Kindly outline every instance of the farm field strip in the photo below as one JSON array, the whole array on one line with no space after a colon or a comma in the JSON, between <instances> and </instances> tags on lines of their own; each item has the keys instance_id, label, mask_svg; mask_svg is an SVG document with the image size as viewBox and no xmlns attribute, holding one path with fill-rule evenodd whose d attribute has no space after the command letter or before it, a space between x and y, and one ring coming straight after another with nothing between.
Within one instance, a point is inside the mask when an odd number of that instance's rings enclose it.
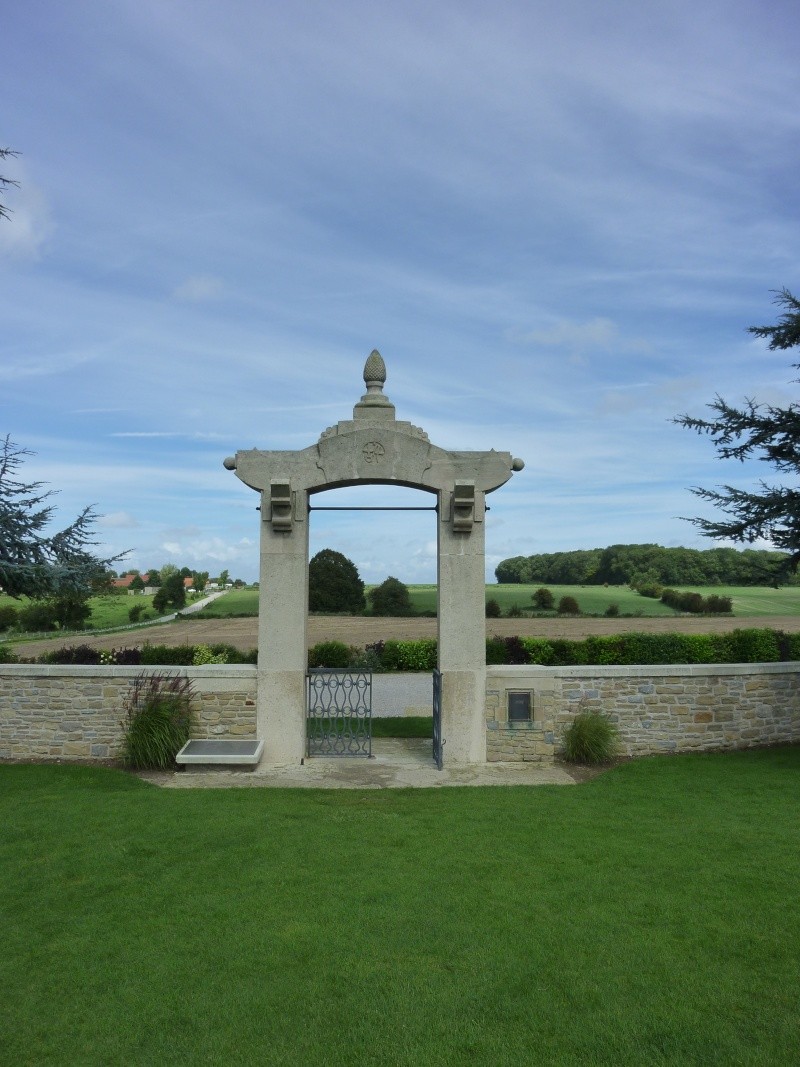
<instances>
[{"instance_id":1,"label":"farm field strip","mask_svg":"<svg viewBox=\"0 0 800 1067\"><path fill-rule=\"evenodd\" d=\"M800 631L800 615L784 616L722 617L696 617L684 616L628 618L593 618L579 617L486 619L486 636L532 636L575 639L626 632L661 633L696 633L729 632L736 629L771 628L792 632ZM117 633L93 636L89 634L16 643L12 646L18 655L31 658L65 644L83 644L102 649L140 647L146 643L171 645L228 643L244 652L258 646L258 621L257 617L235 618L204 618L202 614L196 618ZM309 616L307 642L308 648L322 641L337 640L358 647L381 640L398 639L435 638L437 634L437 619L423 617L399 618L329 616Z\"/></svg>"},{"instance_id":2,"label":"farm field strip","mask_svg":"<svg viewBox=\"0 0 800 1067\"><path fill-rule=\"evenodd\" d=\"M547 585L557 602L563 596L574 596L584 614L603 615L610 604L617 604L620 614L675 618L675 611L659 601L641 596L626 586L579 586ZM767 615L772 616L800 614L800 587L784 587L777 589L758 587L717 586L711 587L681 586L681 590L731 597L734 603L734 614L745 616ZM220 617L256 614L258 610L258 591L254 589L233 590L201 612L205 617ZM496 600L504 613L512 606L532 610L532 597L539 585L508 584L504 585L488 584L485 588L485 598ZM436 585L408 585L412 604L417 612L435 612L437 605Z\"/></svg>"}]
</instances>

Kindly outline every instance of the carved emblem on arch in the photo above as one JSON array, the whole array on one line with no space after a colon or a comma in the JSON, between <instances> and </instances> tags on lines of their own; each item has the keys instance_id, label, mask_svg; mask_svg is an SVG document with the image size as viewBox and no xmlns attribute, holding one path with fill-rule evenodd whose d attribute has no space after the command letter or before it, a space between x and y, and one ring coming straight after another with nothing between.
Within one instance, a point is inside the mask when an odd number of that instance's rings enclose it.
<instances>
[{"instance_id":1,"label":"carved emblem on arch","mask_svg":"<svg viewBox=\"0 0 800 1067\"><path fill-rule=\"evenodd\" d=\"M386 452L385 446L378 440L367 442L362 449L362 455L366 463L378 465L385 456Z\"/></svg>"}]
</instances>

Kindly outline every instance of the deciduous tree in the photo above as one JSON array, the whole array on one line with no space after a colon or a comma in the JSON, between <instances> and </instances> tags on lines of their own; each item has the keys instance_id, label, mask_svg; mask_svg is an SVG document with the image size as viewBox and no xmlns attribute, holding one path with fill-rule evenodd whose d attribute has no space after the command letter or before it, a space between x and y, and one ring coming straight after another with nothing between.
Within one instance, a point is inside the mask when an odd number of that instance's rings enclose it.
<instances>
[{"instance_id":1,"label":"deciduous tree","mask_svg":"<svg viewBox=\"0 0 800 1067\"><path fill-rule=\"evenodd\" d=\"M153 606L156 611L161 613L171 608L177 611L186 605L186 595L183 576L175 569L162 583L153 600ZM164 572L162 567L162 577Z\"/></svg>"},{"instance_id":2,"label":"deciduous tree","mask_svg":"<svg viewBox=\"0 0 800 1067\"><path fill-rule=\"evenodd\" d=\"M379 585L370 590L368 597L370 601L373 615L387 617L403 617L413 615L414 611L407 586L399 580L391 576Z\"/></svg>"},{"instance_id":3,"label":"deciduous tree","mask_svg":"<svg viewBox=\"0 0 800 1067\"><path fill-rule=\"evenodd\" d=\"M345 555L330 549L323 549L313 557L309 564L309 608L310 612L361 614L365 607L364 584L355 565Z\"/></svg>"}]
</instances>

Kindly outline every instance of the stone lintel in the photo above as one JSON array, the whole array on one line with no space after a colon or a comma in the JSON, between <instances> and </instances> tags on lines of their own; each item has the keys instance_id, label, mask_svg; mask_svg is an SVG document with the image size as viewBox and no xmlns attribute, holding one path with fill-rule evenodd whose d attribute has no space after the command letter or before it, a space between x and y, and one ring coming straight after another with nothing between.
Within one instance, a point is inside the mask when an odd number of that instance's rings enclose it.
<instances>
[{"instance_id":1,"label":"stone lintel","mask_svg":"<svg viewBox=\"0 0 800 1067\"><path fill-rule=\"evenodd\" d=\"M498 451L449 452L430 443L424 435L409 434L392 422L384 428L377 424L363 425L350 423L347 430L322 437L318 444L298 451L265 451L256 449L237 452L235 459L236 476L251 488L271 495L275 481L290 485L292 491L304 490L313 493L335 488L360 484L397 484L432 492L454 489L456 482L472 482L476 492L489 493L506 483L513 474L511 453Z\"/></svg>"}]
</instances>

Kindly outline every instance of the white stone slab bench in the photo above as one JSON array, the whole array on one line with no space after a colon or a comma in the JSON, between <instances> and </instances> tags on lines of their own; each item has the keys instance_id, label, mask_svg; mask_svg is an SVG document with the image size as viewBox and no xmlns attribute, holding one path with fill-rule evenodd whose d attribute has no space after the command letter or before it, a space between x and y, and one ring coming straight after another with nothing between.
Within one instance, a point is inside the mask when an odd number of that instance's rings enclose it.
<instances>
[{"instance_id":1,"label":"white stone slab bench","mask_svg":"<svg viewBox=\"0 0 800 1067\"><path fill-rule=\"evenodd\" d=\"M256 739L236 740L214 739L192 739L187 742L176 755L175 762L185 770L200 767L206 769L217 767L253 769L259 764L265 741Z\"/></svg>"}]
</instances>

